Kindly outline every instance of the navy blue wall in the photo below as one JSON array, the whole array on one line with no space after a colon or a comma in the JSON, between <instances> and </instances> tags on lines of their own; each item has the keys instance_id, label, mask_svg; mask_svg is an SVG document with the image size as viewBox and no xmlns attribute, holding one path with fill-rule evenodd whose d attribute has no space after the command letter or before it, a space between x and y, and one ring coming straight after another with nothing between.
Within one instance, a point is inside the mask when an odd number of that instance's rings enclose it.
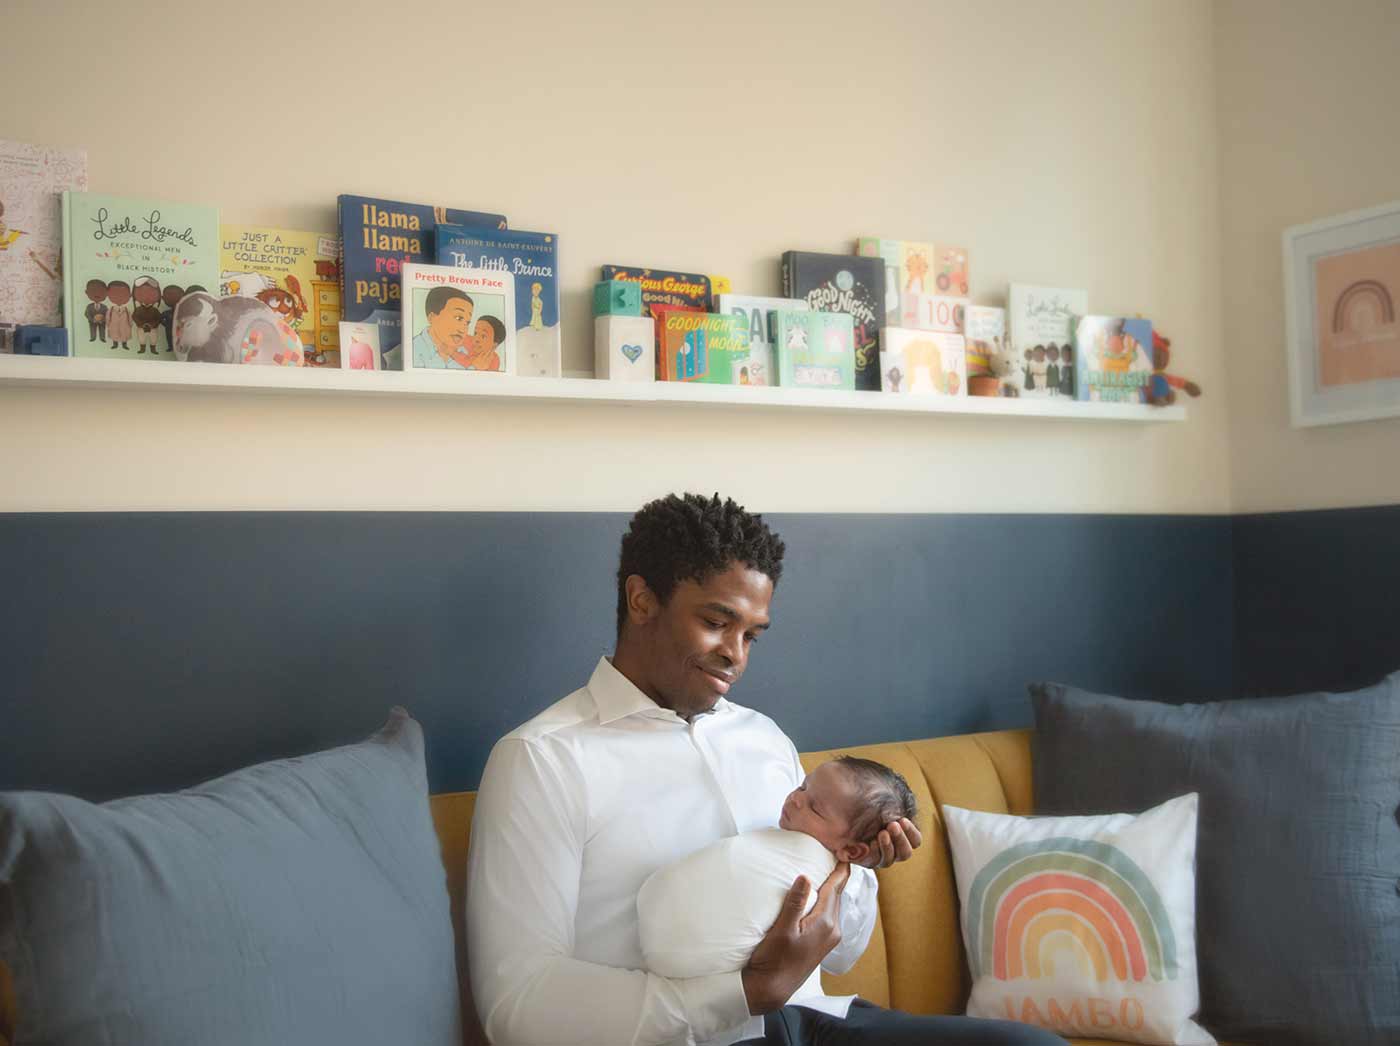
<instances>
[{"instance_id":1,"label":"navy blue wall","mask_svg":"<svg viewBox=\"0 0 1400 1046\"><path fill-rule=\"evenodd\" d=\"M389 705L404 703L423 723L428 737L430 782L435 792L473 788L495 738L584 682L613 639L616 554L626 514L169 513L0 515L0 787L60 790L95 798L185 786L251 762L358 739L379 726ZM1050 678L1136 697L1224 697L1232 688L1234 629L1230 519L1224 517L777 515L768 518L790 549L773 621L733 698L771 714L803 749L1029 725L1026 682Z\"/></svg>"},{"instance_id":2,"label":"navy blue wall","mask_svg":"<svg viewBox=\"0 0 1400 1046\"><path fill-rule=\"evenodd\" d=\"M1238 516L1232 521L1236 581L1236 683L1241 694L1253 696L1320 690L1348 690L1366 686L1400 668L1400 505L1354 509Z\"/></svg>"}]
</instances>

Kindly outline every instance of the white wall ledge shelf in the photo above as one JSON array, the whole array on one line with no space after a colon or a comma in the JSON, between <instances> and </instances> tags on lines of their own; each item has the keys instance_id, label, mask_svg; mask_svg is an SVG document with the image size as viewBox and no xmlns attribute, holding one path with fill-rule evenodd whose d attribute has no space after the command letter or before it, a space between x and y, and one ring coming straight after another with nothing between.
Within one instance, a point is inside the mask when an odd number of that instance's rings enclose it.
<instances>
[{"instance_id":1,"label":"white wall ledge shelf","mask_svg":"<svg viewBox=\"0 0 1400 1046\"><path fill-rule=\"evenodd\" d=\"M486 374L431 372L378 372L74 358L61 358L0 354L0 387L75 387L200 390L379 396L429 396L492 400L739 407L749 409L939 415L976 415L1145 422L1184 421L1186 408L1073 402L1027 398L911 397L862 392L720 386L677 383L624 383L582 378L531 378Z\"/></svg>"}]
</instances>

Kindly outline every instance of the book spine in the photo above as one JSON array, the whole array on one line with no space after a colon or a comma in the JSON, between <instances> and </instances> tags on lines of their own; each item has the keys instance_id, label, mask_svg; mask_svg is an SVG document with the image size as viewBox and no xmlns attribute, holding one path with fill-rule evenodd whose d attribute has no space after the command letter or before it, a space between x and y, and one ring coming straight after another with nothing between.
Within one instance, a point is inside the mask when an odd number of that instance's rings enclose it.
<instances>
[{"instance_id":1,"label":"book spine","mask_svg":"<svg viewBox=\"0 0 1400 1046\"><path fill-rule=\"evenodd\" d=\"M337 197L337 227L339 234L337 242L337 277L339 285L342 319L347 318L348 290L345 267L345 244L346 230L344 220L344 197Z\"/></svg>"},{"instance_id":2,"label":"book spine","mask_svg":"<svg viewBox=\"0 0 1400 1046\"><path fill-rule=\"evenodd\" d=\"M793 291L794 271L794 259L790 251L782 256L781 269L781 284L782 296L786 298L792 298L796 296Z\"/></svg>"},{"instance_id":3,"label":"book spine","mask_svg":"<svg viewBox=\"0 0 1400 1046\"><path fill-rule=\"evenodd\" d=\"M76 255L72 247L72 227L71 200L72 192L65 190L61 195L61 218L60 261L63 266L62 295L62 313L64 325L68 332L70 351L75 357L78 338L74 322L75 316L75 281L77 277Z\"/></svg>"}]
</instances>

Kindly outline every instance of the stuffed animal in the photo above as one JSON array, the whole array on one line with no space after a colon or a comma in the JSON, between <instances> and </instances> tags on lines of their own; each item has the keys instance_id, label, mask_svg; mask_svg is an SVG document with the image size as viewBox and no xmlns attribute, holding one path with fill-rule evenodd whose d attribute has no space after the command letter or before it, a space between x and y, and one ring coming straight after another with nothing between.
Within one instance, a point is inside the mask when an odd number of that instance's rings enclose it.
<instances>
[{"instance_id":1,"label":"stuffed animal","mask_svg":"<svg viewBox=\"0 0 1400 1046\"><path fill-rule=\"evenodd\" d=\"M175 354L179 361L296 366L304 366L304 351L297 333L269 307L256 299L239 295L217 298L204 291L185 295L175 307L173 321Z\"/></svg>"},{"instance_id":2,"label":"stuffed animal","mask_svg":"<svg viewBox=\"0 0 1400 1046\"><path fill-rule=\"evenodd\" d=\"M1176 389L1182 389L1191 397L1201 396L1201 387L1195 383L1180 377L1166 373L1170 360L1170 340L1154 330L1153 335L1153 373L1147 389L1147 403L1157 406L1170 406L1176 401Z\"/></svg>"},{"instance_id":3,"label":"stuffed animal","mask_svg":"<svg viewBox=\"0 0 1400 1046\"><path fill-rule=\"evenodd\" d=\"M1018 397L1025 379L1023 359L1012 349L1009 339L997 346L989 358L989 366L993 374L1001 383L1001 396Z\"/></svg>"}]
</instances>

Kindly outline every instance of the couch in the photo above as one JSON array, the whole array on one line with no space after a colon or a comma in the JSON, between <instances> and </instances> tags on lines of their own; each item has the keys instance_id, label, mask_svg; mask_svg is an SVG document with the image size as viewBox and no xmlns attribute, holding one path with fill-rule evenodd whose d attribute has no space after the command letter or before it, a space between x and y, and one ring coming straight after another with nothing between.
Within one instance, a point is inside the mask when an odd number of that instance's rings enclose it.
<instances>
[{"instance_id":1,"label":"couch","mask_svg":"<svg viewBox=\"0 0 1400 1046\"><path fill-rule=\"evenodd\" d=\"M808 769L838 754L853 754L880 760L904 774L919 800L925 842L910 860L880 873L879 917L867 952L848 974L824 979L828 992L859 995L875 1003L917 1013L961 1013L970 988L961 940L953 865L939 814L941 804L1023 815L1032 811L1031 731L1004 731L803 754L802 761ZM454 924L458 931L458 969L465 972L461 931L466 858L475 792L433 795L431 805L448 879ZM8 1046L15 1024L15 1001L7 971L0 965L0 1043ZM474 1046L485 1041L469 1010L466 1038ZM465 998L471 998L464 972L461 978ZM1071 1040L1077 1043L1107 1043L1111 1040Z\"/></svg>"}]
</instances>

